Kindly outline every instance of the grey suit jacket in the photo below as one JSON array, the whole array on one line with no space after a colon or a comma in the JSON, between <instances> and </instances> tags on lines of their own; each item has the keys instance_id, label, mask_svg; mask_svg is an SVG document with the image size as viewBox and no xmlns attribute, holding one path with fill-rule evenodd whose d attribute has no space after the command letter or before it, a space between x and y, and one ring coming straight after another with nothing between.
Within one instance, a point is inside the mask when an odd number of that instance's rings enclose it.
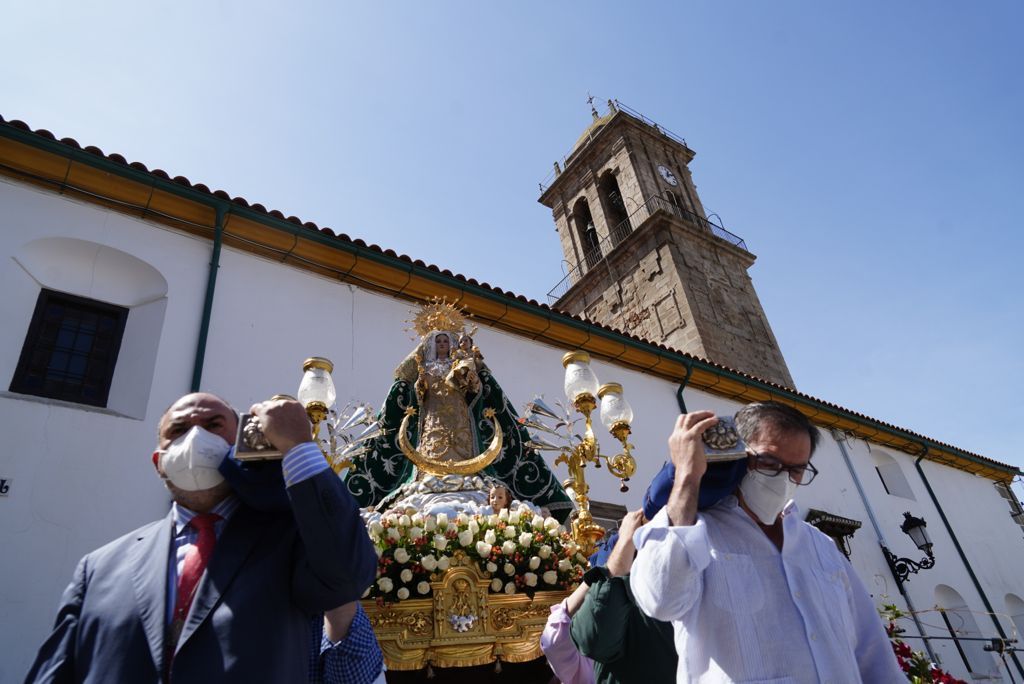
<instances>
[{"instance_id":1,"label":"grey suit jacket","mask_svg":"<svg viewBox=\"0 0 1024 684\"><path fill-rule=\"evenodd\" d=\"M377 558L358 513L357 504L329 469L288 489L292 511L264 513L241 504L223 530L198 590L171 663L171 682L306 682L310 665L310 621L325 610L358 598L374 578ZM111 542L83 558L64 594L53 632L45 641L27 677L26 682L160 682L165 666L164 639L166 626L167 580L172 524L170 515Z\"/></svg>"}]
</instances>

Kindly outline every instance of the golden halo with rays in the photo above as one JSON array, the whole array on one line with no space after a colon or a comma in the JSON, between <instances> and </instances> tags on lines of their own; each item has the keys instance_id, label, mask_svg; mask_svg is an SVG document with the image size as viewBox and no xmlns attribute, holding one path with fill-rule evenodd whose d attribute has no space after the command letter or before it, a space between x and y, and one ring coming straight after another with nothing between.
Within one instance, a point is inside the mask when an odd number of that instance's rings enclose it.
<instances>
[{"instance_id":1,"label":"golden halo with rays","mask_svg":"<svg viewBox=\"0 0 1024 684\"><path fill-rule=\"evenodd\" d=\"M463 332L467 321L467 316L461 308L450 302L445 298L441 298L434 296L429 303L423 304L413 318L404 322L411 324L412 329L421 339L434 331Z\"/></svg>"}]
</instances>

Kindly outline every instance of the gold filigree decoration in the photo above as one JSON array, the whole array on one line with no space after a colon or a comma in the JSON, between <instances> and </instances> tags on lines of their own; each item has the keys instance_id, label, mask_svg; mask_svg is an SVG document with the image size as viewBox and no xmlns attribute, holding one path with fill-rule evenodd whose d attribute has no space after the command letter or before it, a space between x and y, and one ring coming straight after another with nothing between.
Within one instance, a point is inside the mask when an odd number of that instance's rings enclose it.
<instances>
[{"instance_id":1,"label":"gold filigree decoration","mask_svg":"<svg viewBox=\"0 0 1024 684\"><path fill-rule=\"evenodd\" d=\"M476 562L461 549L454 552L451 557L450 563L451 567L464 567L477 568ZM488 578L490 577L490 573L486 573L481 576Z\"/></svg>"},{"instance_id":2,"label":"gold filigree decoration","mask_svg":"<svg viewBox=\"0 0 1024 684\"><path fill-rule=\"evenodd\" d=\"M432 632L432 620L427 612L421 611L410 613L399 612L393 609L389 609L372 615L370 619L373 628L400 627L406 627L410 633L419 636L426 636Z\"/></svg>"},{"instance_id":3,"label":"gold filigree decoration","mask_svg":"<svg viewBox=\"0 0 1024 684\"><path fill-rule=\"evenodd\" d=\"M388 668L397 671L417 670L426 667L471 667L499 661L513 663L526 662L543 656L540 646L540 636L551 607L567 597L566 591L539 591L532 598L524 594L494 595L488 593L489 580L476 563L467 567L457 566L453 559L452 566L432 580L433 596L428 599L410 599L391 605L378 604L370 600L363 600L362 604L373 625ZM461 549L455 556L469 558ZM493 617L495 610L499 613L498 620Z\"/></svg>"},{"instance_id":4,"label":"gold filigree decoration","mask_svg":"<svg viewBox=\"0 0 1024 684\"><path fill-rule=\"evenodd\" d=\"M498 630L508 629L514 626L518 620L525 618L538 618L542 617L546 618L550 612L550 606L540 605L541 606L532 605L524 607L510 607L493 609L493 624Z\"/></svg>"},{"instance_id":5,"label":"gold filigree decoration","mask_svg":"<svg viewBox=\"0 0 1024 684\"><path fill-rule=\"evenodd\" d=\"M422 338L435 331L464 332L467 316L464 311L452 302L448 302L447 298L440 298L435 296L430 302L421 306L419 312L406 322L412 325L411 330L415 332L418 337Z\"/></svg>"}]
</instances>

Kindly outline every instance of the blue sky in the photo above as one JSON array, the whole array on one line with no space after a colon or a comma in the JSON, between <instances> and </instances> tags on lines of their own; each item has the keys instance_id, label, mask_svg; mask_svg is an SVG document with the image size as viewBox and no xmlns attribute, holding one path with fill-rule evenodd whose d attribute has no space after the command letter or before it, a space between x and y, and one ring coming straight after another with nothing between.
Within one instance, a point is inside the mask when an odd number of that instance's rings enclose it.
<instances>
[{"instance_id":1,"label":"blue sky","mask_svg":"<svg viewBox=\"0 0 1024 684\"><path fill-rule=\"evenodd\" d=\"M1024 213L1024 96L1022 90L1024 4L1017 2L778 2L553 3L291 3L227 2L10 4L0 29L0 113L242 197L539 300L562 277L561 255L549 211L537 203L537 185L590 121L585 97L616 98L685 137L697 155L691 167L703 202L760 257L750 273L797 384L805 392L1023 468L1022 386L1021 217Z\"/></svg>"}]
</instances>

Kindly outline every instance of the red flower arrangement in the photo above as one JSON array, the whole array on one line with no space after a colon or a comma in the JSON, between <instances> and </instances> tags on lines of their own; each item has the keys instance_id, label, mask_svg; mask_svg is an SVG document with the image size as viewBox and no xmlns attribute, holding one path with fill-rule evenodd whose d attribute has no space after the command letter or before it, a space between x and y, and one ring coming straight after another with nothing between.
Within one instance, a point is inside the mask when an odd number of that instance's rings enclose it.
<instances>
[{"instance_id":1,"label":"red flower arrangement","mask_svg":"<svg viewBox=\"0 0 1024 684\"><path fill-rule=\"evenodd\" d=\"M885 605L880 612L886 623L886 631L891 641L894 653L902 670L912 684L967 684L962 680L954 677L931 663L926 654L920 651L914 651L900 637L904 630L896 625L895 621L907 615L894 605Z\"/></svg>"}]
</instances>

